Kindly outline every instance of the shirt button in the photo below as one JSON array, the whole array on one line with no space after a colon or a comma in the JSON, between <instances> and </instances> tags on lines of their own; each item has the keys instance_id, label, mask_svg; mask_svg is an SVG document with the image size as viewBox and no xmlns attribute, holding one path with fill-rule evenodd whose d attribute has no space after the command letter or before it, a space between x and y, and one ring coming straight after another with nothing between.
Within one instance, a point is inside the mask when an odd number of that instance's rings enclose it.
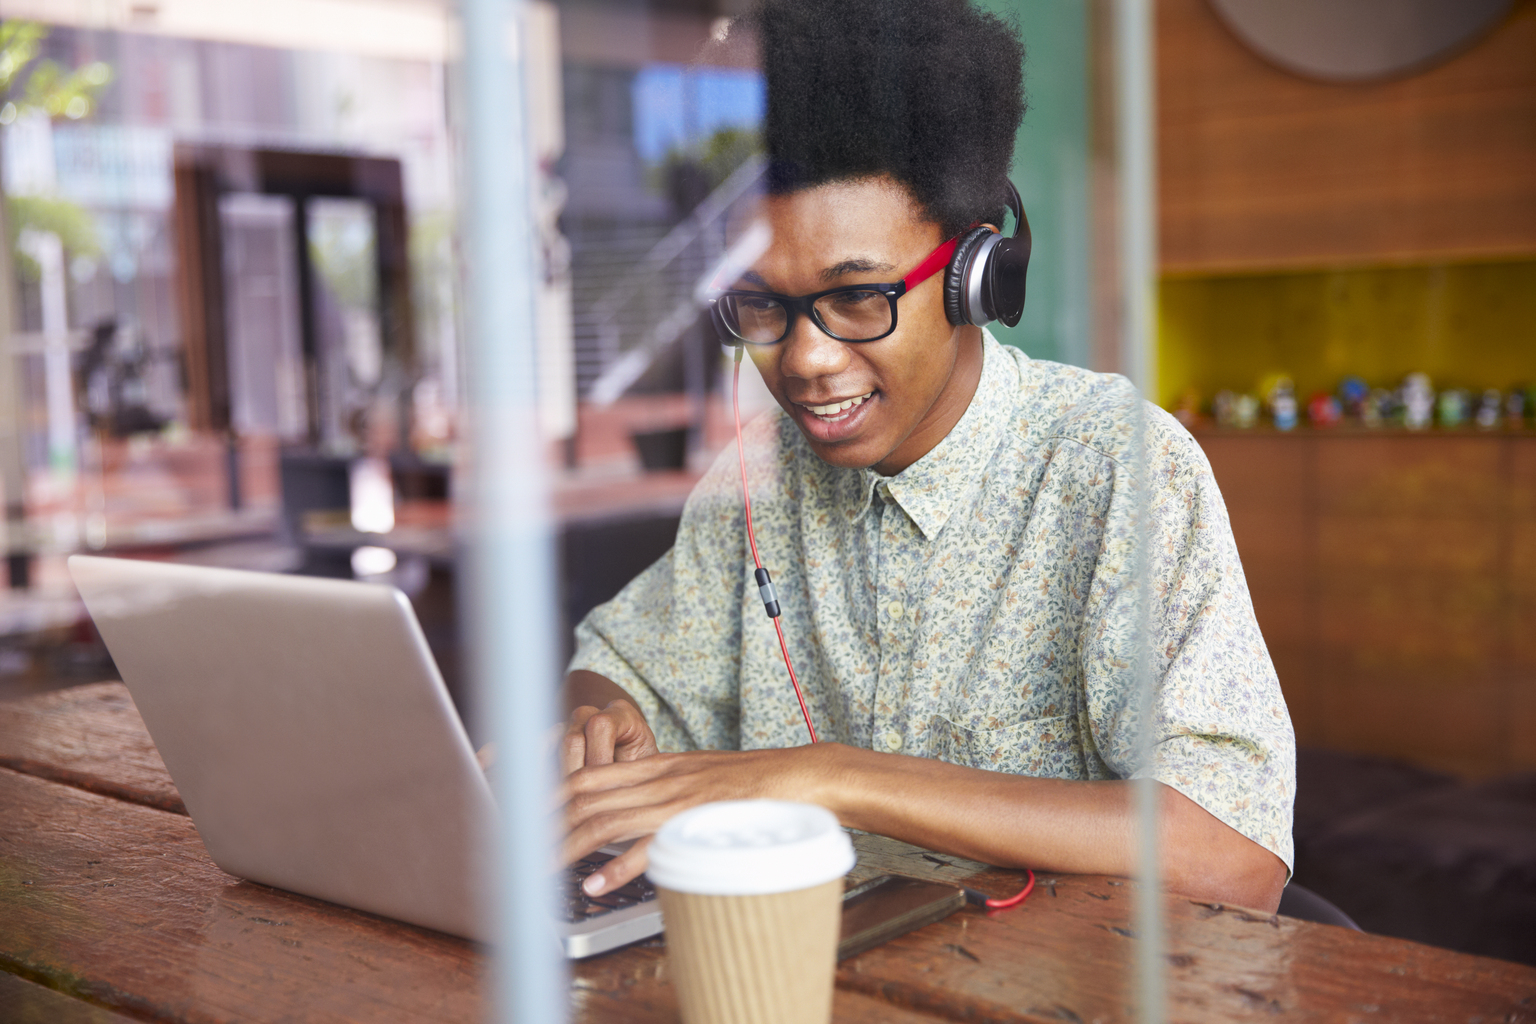
<instances>
[{"instance_id":1,"label":"shirt button","mask_svg":"<svg viewBox=\"0 0 1536 1024\"><path fill-rule=\"evenodd\" d=\"M896 730L889 730L885 736L885 744L887 749L894 752L900 749L902 745L902 737Z\"/></svg>"},{"instance_id":2,"label":"shirt button","mask_svg":"<svg viewBox=\"0 0 1536 1024\"><path fill-rule=\"evenodd\" d=\"M891 601L887 606L888 615L893 619L897 619L902 616L904 609L903 604L899 601Z\"/></svg>"}]
</instances>

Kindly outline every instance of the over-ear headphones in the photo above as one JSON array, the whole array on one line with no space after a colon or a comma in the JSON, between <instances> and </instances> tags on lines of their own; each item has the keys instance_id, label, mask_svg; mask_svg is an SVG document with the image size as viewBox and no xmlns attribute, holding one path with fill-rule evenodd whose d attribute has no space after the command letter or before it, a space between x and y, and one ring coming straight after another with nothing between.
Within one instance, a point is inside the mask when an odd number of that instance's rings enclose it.
<instances>
[{"instance_id":1,"label":"over-ear headphones","mask_svg":"<svg viewBox=\"0 0 1536 1024\"><path fill-rule=\"evenodd\" d=\"M1027 269L1032 247L1031 232L1016 187L1007 181L1007 203L1017 220L1013 236L1007 237L986 227L979 227L962 236L956 246L945 274L944 297L946 315L951 325L984 325L996 319L1011 328L1019 322L1025 302Z\"/></svg>"}]
</instances>

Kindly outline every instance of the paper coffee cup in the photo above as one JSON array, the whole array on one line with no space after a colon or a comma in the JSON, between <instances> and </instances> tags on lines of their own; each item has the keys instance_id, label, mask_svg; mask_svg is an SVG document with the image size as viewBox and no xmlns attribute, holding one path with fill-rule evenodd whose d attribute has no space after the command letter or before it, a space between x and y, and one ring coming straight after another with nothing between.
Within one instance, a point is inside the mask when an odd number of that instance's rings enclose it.
<instances>
[{"instance_id":1,"label":"paper coffee cup","mask_svg":"<svg viewBox=\"0 0 1536 1024\"><path fill-rule=\"evenodd\" d=\"M674 816L659 830L648 850L648 875L658 891L664 919L670 969L685 1024L816 1024L830 1020L844 876L856 863L852 845L833 814L818 806L767 800L708 803Z\"/></svg>"}]
</instances>

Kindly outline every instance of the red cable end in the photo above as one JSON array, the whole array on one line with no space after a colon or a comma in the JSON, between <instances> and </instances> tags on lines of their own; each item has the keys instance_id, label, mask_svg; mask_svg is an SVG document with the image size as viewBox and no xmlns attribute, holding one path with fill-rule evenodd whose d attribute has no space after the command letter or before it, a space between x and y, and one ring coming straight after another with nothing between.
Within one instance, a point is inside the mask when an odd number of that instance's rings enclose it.
<instances>
[{"instance_id":1,"label":"red cable end","mask_svg":"<svg viewBox=\"0 0 1536 1024\"><path fill-rule=\"evenodd\" d=\"M990 909L1007 909L1023 903L1031 893L1035 885L1035 876L1032 870L1026 869L1028 876L1027 884L1020 892L1013 896L1005 899L988 898L984 905Z\"/></svg>"}]
</instances>

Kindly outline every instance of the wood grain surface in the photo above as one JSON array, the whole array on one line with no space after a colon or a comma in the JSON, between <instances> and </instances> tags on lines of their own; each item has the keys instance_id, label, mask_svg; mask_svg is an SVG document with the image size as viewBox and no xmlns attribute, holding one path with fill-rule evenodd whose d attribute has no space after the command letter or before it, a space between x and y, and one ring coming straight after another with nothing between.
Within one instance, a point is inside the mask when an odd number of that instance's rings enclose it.
<instances>
[{"instance_id":1,"label":"wood grain surface","mask_svg":"<svg viewBox=\"0 0 1536 1024\"><path fill-rule=\"evenodd\" d=\"M479 1021L486 1014L487 961L482 949L462 940L235 879L212 865L188 817L102 793L129 790L104 747L83 768L78 739L99 718L123 722L110 688L90 687L91 694L53 695L3 709L13 722L37 713L63 741L57 758L34 736L24 770L0 769L0 970L104 1009L144 1020L186 1022ZM1035 894L1021 908L987 913L973 907L847 961L839 968L834 1018L843 1022L1132 1020L1127 983L1137 940L1130 882L1102 877L1042 875ZM1279 1014L1321 1019L1536 1021L1536 969L1267 915L1168 897L1169 993L1177 1020L1267 1020ZM661 939L655 939L572 966L571 1003L575 1021L676 1021L677 1012ZM857 878L890 872L964 883L996 895L1016 889L1019 875L859 834ZM170 780L153 784L141 760L134 785L164 796ZM73 707L80 721L40 712L42 708ZM67 762L76 782L56 782Z\"/></svg>"},{"instance_id":2,"label":"wood grain surface","mask_svg":"<svg viewBox=\"0 0 1536 1024\"><path fill-rule=\"evenodd\" d=\"M1307 1019L1405 1021L1536 1021L1536 969L1234 908L1172 898L1168 902L1168 987L1173 1019L1184 1021L1270 1020L1277 1015ZM1127 1021L1136 1019L1129 988L1136 938L1130 882L1093 876L1043 876L1035 895L1018 909L985 912L973 907L844 962L837 975L838 990L863 993L886 1004L950 1020L974 1022ZM655 1006L670 999L664 950L659 941L581 965L575 980L584 1007Z\"/></svg>"},{"instance_id":3,"label":"wood grain surface","mask_svg":"<svg viewBox=\"0 0 1536 1024\"><path fill-rule=\"evenodd\" d=\"M0 973L0 1019L9 1024L131 1024L133 1019L92 1005L8 973Z\"/></svg>"},{"instance_id":4,"label":"wood grain surface","mask_svg":"<svg viewBox=\"0 0 1536 1024\"><path fill-rule=\"evenodd\" d=\"M1164 0L1157 5L1159 237L1163 272L1195 273L1533 256L1536 247L1536 0L1519 0L1505 21L1469 48L1433 68L1387 81L1341 85L1308 80L1268 64L1223 25L1207 0Z\"/></svg>"},{"instance_id":5,"label":"wood grain surface","mask_svg":"<svg viewBox=\"0 0 1536 1024\"><path fill-rule=\"evenodd\" d=\"M188 818L0 769L0 806L7 810L0 831L0 969L97 1006L149 1020L192 1023L238 1021L305 1022L483 1021L486 1016L488 962L483 950L470 942L236 879L223 873L208 858ZM653 950L626 951L576 967L572 995L575 1020L675 1021L677 1011L658 942ZM932 1020L926 1015L891 1007L856 991L836 997L837 1020L857 1022ZM599 964L615 983L609 991L584 983L582 973ZM628 979L648 973L652 984L635 992Z\"/></svg>"},{"instance_id":6,"label":"wood grain surface","mask_svg":"<svg viewBox=\"0 0 1536 1024\"><path fill-rule=\"evenodd\" d=\"M252 1021L465 1021L481 1019L484 957L467 942L236 879L222 872L209 858L189 818L7 770L0 770L0 948L0 967L104 1007L154 1020L195 1022Z\"/></svg>"},{"instance_id":7,"label":"wood grain surface","mask_svg":"<svg viewBox=\"0 0 1536 1024\"><path fill-rule=\"evenodd\" d=\"M74 687L21 700L0 702L0 765L116 798L183 814L186 810L125 686L116 681Z\"/></svg>"}]
</instances>

